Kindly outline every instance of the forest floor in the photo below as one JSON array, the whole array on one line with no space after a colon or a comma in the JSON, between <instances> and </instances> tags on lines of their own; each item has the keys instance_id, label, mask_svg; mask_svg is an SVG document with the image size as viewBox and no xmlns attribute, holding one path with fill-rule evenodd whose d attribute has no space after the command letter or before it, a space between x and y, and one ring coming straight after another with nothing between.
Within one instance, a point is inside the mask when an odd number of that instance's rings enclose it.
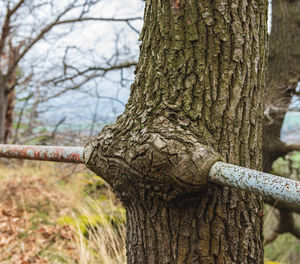
<instances>
[{"instance_id":1,"label":"forest floor","mask_svg":"<svg viewBox=\"0 0 300 264\"><path fill-rule=\"evenodd\" d=\"M15 162L0 163L0 264L57 263L125 263L124 232L125 213L103 181L89 173L81 166L34 162Z\"/></svg>"},{"instance_id":2,"label":"forest floor","mask_svg":"<svg viewBox=\"0 0 300 264\"><path fill-rule=\"evenodd\" d=\"M126 262L125 243L125 211L116 200L106 183L79 165L65 165L43 162L21 161L0 161L0 264L22 264L67 263L92 264L96 263L111 264L120 264ZM265 247L266 263L273 263L300 264L300 241L288 234L281 235L272 243ZM276 211L267 208L265 215L265 232L267 236L276 220Z\"/></svg>"}]
</instances>

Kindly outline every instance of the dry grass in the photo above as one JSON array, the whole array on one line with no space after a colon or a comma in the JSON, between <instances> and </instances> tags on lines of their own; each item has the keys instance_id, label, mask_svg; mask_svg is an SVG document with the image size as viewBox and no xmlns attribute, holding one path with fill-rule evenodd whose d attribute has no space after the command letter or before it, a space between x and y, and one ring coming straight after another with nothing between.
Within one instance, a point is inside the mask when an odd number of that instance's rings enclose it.
<instances>
[{"instance_id":1,"label":"dry grass","mask_svg":"<svg viewBox=\"0 0 300 264\"><path fill-rule=\"evenodd\" d=\"M113 194L100 181L100 191L94 191L92 197L85 193L86 186L92 186L99 185L99 180L91 175L80 166L60 165L51 163L31 162L12 162L5 164L0 163L0 264L11 263L19 264L36 263L125 263L125 254L124 239L125 235L124 220L124 211L114 198Z\"/></svg>"},{"instance_id":2,"label":"dry grass","mask_svg":"<svg viewBox=\"0 0 300 264\"><path fill-rule=\"evenodd\" d=\"M125 240L125 212L108 188L106 184L97 177L92 175L81 166L39 162L10 162L0 164L0 264L56 263L105 264L115 264L126 263ZM266 259L286 263L299 263L300 242L290 235L284 235L266 247ZM276 212L268 207L266 214L265 232L267 236L276 221Z\"/></svg>"},{"instance_id":3,"label":"dry grass","mask_svg":"<svg viewBox=\"0 0 300 264\"><path fill-rule=\"evenodd\" d=\"M87 198L88 206L84 205L78 208L81 214L87 216L87 221L90 226L85 235L83 233L80 229L80 222L77 222L77 247L79 254L80 258L79 262L84 264L97 263L110 263L115 264L122 263L126 263L125 238L125 224L120 224L116 227L108 220L106 218L107 214L105 214L101 208L96 204L94 199ZM93 224L95 221L93 217L90 217L91 207L90 209L91 204L94 208L92 211L102 219L106 219L104 222L95 225ZM115 205L110 205L113 207Z\"/></svg>"}]
</instances>

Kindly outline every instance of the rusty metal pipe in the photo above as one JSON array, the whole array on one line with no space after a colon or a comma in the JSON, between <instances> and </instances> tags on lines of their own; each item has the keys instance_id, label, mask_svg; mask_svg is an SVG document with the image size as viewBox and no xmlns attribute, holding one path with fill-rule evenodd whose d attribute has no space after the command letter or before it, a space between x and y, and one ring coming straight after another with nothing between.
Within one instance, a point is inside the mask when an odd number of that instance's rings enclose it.
<instances>
[{"instance_id":1,"label":"rusty metal pipe","mask_svg":"<svg viewBox=\"0 0 300 264\"><path fill-rule=\"evenodd\" d=\"M25 159L34 160L52 161L56 162L75 163L84 163L83 152L83 147L54 146L43 146L21 145L6 145L0 144L0 157L7 158Z\"/></svg>"},{"instance_id":2,"label":"rusty metal pipe","mask_svg":"<svg viewBox=\"0 0 300 264\"><path fill-rule=\"evenodd\" d=\"M222 162L216 162L211 169L208 177L208 181L216 184L239 188L240 189L267 197L271 197L274 199L278 200L287 205L291 209L295 208L300 209L300 182L266 173L261 172L230 164Z\"/></svg>"},{"instance_id":3,"label":"rusty metal pipe","mask_svg":"<svg viewBox=\"0 0 300 264\"><path fill-rule=\"evenodd\" d=\"M289 208L300 208L300 182L277 176L245 168L222 162L216 162L212 167L208 176L208 181L216 184L234 187L278 200L285 204L287 204ZM51 161L73 163L84 163L83 151L83 147L45 146L33 146L11 145L0 145L0 157L11 158L37 160Z\"/></svg>"}]
</instances>

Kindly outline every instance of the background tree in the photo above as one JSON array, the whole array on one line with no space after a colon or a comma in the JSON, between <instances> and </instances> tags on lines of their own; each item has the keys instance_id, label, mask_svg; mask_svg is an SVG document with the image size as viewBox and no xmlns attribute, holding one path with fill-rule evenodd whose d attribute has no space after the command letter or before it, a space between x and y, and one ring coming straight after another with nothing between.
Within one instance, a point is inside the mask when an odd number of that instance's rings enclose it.
<instances>
[{"instance_id":1,"label":"background tree","mask_svg":"<svg viewBox=\"0 0 300 264\"><path fill-rule=\"evenodd\" d=\"M263 144L264 158L264 171L270 171L273 162L279 157L288 153L293 147L288 148L280 139L280 131L283 123L283 119L290 103L300 77L300 26L299 22L300 4L299 0L294 1L282 0L272 0L272 27L270 37L269 66L267 82L267 89L265 115Z\"/></svg>"},{"instance_id":2,"label":"background tree","mask_svg":"<svg viewBox=\"0 0 300 264\"><path fill-rule=\"evenodd\" d=\"M33 1L19 0L17 1L0 1L0 8L1 12L0 25L1 26L0 37L0 142L7 142L11 132L16 92L17 87L23 99L27 98L31 93L30 102L35 101L32 105L35 107L40 103L47 101L61 95L67 91L77 89L87 83L93 77L102 77L109 71L125 69L132 67L135 63L126 63L120 59L122 54L120 53L110 60L108 64L83 66L86 62L87 57L86 53L81 60L81 66L74 64L72 70L67 63L68 59L65 55L64 60L62 69L50 61L51 54L41 54L34 56L37 51L36 47L39 46L40 50L44 48L47 42L54 46L59 39L69 34L73 31L75 24L80 24L95 21L124 23L132 29L135 29L131 23L142 18L138 17L118 18L113 17L109 18L101 17L93 14L91 7L95 7L102 1L98 0L80 0L54 1L35 0ZM75 71L77 76L81 76L80 80L75 81L71 78L69 78L69 74L75 75ZM74 47L65 47L65 54L69 55L71 48L76 49L75 45ZM69 83L62 85L62 81L61 77L68 78ZM30 91L25 93L23 87L27 87ZM56 55L58 58L58 51L56 50ZM33 118L35 110L33 108ZM29 134L32 134L29 129ZM61 69L63 73L59 72Z\"/></svg>"},{"instance_id":3,"label":"background tree","mask_svg":"<svg viewBox=\"0 0 300 264\"><path fill-rule=\"evenodd\" d=\"M276 0L272 0L272 26L270 38L269 65L267 84L267 88L265 112L263 148L264 171L270 171L273 163L278 157L282 157L292 150L300 150L299 145L287 145L280 140L280 133L284 118L292 99L295 94L295 89L300 78L300 26L299 22L300 6L300 1ZM296 223L297 216L293 215L293 211L276 201L269 198L267 202L279 209L278 214L278 223L274 226L272 234L266 237L266 244L272 242L277 238L279 234L290 233L299 239L300 237L300 229ZM281 176L290 177L292 176L284 174Z\"/></svg>"},{"instance_id":4,"label":"background tree","mask_svg":"<svg viewBox=\"0 0 300 264\"><path fill-rule=\"evenodd\" d=\"M144 25L141 35L141 52L129 101L124 112L113 125L107 126L85 149L86 164L89 168L108 181L119 198L123 201L127 214L127 263L263 263L262 212L262 199L252 194L231 188L210 185L206 185L205 179L212 164L222 156L227 162L257 169L262 169L262 131L264 96L264 80L266 71L267 19L267 1L179 1L163 1L153 0L146 2Z\"/></svg>"}]
</instances>

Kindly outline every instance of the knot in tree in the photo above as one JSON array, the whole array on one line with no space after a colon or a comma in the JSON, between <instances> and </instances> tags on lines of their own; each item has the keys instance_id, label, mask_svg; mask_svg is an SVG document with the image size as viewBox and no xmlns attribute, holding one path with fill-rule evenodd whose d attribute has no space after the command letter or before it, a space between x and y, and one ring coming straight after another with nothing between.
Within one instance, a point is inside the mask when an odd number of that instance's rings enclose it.
<instances>
[{"instance_id":1,"label":"knot in tree","mask_svg":"<svg viewBox=\"0 0 300 264\"><path fill-rule=\"evenodd\" d=\"M208 172L215 161L222 160L234 164L260 170L262 163L262 130L264 99L264 83L266 67L267 23L267 1L220 1L172 0L168 1L150 0L146 2L143 30L140 37L141 43L139 61L135 72L136 76L131 88L130 97L124 112L115 123L104 128L102 132L85 147L85 164L109 183L118 197L122 199L127 213L127 263L263 263L262 208L262 199L253 194L231 188L212 185L206 182Z\"/></svg>"},{"instance_id":2,"label":"knot in tree","mask_svg":"<svg viewBox=\"0 0 300 264\"><path fill-rule=\"evenodd\" d=\"M89 143L85 151L85 162L87 167L103 178L110 184L117 195L123 202L136 200L145 201L154 198L169 201L192 192L197 192L207 188L207 176L212 165L217 161L222 159L220 155L213 150L210 146L201 144L197 136L185 128L177 124L175 119L173 122L162 116L145 118L143 124L131 119L130 115L126 115L119 118L116 123L103 129L99 136Z\"/></svg>"}]
</instances>

